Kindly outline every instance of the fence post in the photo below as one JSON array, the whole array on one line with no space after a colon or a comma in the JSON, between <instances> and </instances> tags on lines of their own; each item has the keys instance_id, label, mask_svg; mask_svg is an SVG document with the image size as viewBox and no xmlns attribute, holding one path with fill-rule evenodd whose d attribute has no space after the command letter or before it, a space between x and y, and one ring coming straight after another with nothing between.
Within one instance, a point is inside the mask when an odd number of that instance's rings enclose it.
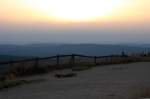
<instances>
[{"instance_id":1,"label":"fence post","mask_svg":"<svg viewBox=\"0 0 150 99\"><path fill-rule=\"evenodd\" d=\"M13 61L11 59L9 63L10 65L11 68L13 65Z\"/></svg>"},{"instance_id":2,"label":"fence post","mask_svg":"<svg viewBox=\"0 0 150 99\"><path fill-rule=\"evenodd\" d=\"M60 57L58 54L56 58L57 62L57 65L59 65L59 61Z\"/></svg>"},{"instance_id":3,"label":"fence post","mask_svg":"<svg viewBox=\"0 0 150 99\"><path fill-rule=\"evenodd\" d=\"M34 69L37 69L39 64L39 58L35 58Z\"/></svg>"},{"instance_id":4,"label":"fence post","mask_svg":"<svg viewBox=\"0 0 150 99\"><path fill-rule=\"evenodd\" d=\"M9 65L9 70L8 68L9 71L7 72L11 73L13 69L13 62L14 61L10 60Z\"/></svg>"},{"instance_id":5,"label":"fence post","mask_svg":"<svg viewBox=\"0 0 150 99\"><path fill-rule=\"evenodd\" d=\"M75 54L72 54L71 57L71 66L73 67L75 64Z\"/></svg>"},{"instance_id":6,"label":"fence post","mask_svg":"<svg viewBox=\"0 0 150 99\"><path fill-rule=\"evenodd\" d=\"M150 56L150 52L148 52L148 56Z\"/></svg>"},{"instance_id":7,"label":"fence post","mask_svg":"<svg viewBox=\"0 0 150 99\"><path fill-rule=\"evenodd\" d=\"M108 64L109 60L108 57L105 57L105 61L104 64Z\"/></svg>"},{"instance_id":8,"label":"fence post","mask_svg":"<svg viewBox=\"0 0 150 99\"><path fill-rule=\"evenodd\" d=\"M95 55L94 60L95 67L97 64L97 57Z\"/></svg>"}]
</instances>

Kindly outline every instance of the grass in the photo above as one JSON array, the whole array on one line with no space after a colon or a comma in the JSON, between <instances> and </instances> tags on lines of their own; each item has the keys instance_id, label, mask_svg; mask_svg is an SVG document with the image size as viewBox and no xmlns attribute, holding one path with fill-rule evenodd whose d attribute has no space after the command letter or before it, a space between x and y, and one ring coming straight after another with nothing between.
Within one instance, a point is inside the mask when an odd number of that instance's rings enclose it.
<instances>
[{"instance_id":1,"label":"grass","mask_svg":"<svg viewBox=\"0 0 150 99\"><path fill-rule=\"evenodd\" d=\"M145 89L141 89L135 93L133 95L131 98L132 99L150 99L150 88L143 88Z\"/></svg>"},{"instance_id":2,"label":"grass","mask_svg":"<svg viewBox=\"0 0 150 99\"><path fill-rule=\"evenodd\" d=\"M12 88L26 84L35 83L45 81L45 79L39 79L37 80L9 80L1 82L0 83L0 90L11 88Z\"/></svg>"},{"instance_id":3,"label":"grass","mask_svg":"<svg viewBox=\"0 0 150 99\"><path fill-rule=\"evenodd\" d=\"M28 81L24 80L19 80L17 81L8 81L0 82L0 90L5 89L11 88L21 85L28 83L30 83Z\"/></svg>"},{"instance_id":4,"label":"grass","mask_svg":"<svg viewBox=\"0 0 150 99\"><path fill-rule=\"evenodd\" d=\"M82 71L87 70L93 68L90 66L80 66L72 68L72 71Z\"/></svg>"},{"instance_id":5,"label":"grass","mask_svg":"<svg viewBox=\"0 0 150 99\"><path fill-rule=\"evenodd\" d=\"M16 79L18 77L26 76L39 75L47 73L51 71L63 69L70 68L73 70L71 71L81 71L91 69L92 67L105 65L118 64L125 64L135 62L137 61L134 61L134 58L128 58L122 59L119 58L115 59L117 58L113 58L110 60L101 59L96 61L98 62L96 64L93 59L90 59L86 58L88 59L84 58L86 59L81 60L83 59L79 60L79 59L75 61L75 63L73 66L70 62L70 59L63 60L63 63L60 63L58 66L57 64L53 65L49 63L50 64L43 64L45 63L41 61L41 63L39 60L39 65L36 66L34 61L32 62L27 62L20 64L21 63L17 64L14 63L10 69L6 73L2 78L2 80L0 76L0 89L4 87L15 86L15 85L19 85L23 83L25 83L25 81L6 82L5 79L12 80ZM115 69L121 70L124 68L117 68ZM4 82L6 83L3 83Z\"/></svg>"},{"instance_id":6,"label":"grass","mask_svg":"<svg viewBox=\"0 0 150 99\"><path fill-rule=\"evenodd\" d=\"M69 73L65 74L55 74L55 77L58 78L69 78L76 77L78 75L75 73Z\"/></svg>"}]
</instances>

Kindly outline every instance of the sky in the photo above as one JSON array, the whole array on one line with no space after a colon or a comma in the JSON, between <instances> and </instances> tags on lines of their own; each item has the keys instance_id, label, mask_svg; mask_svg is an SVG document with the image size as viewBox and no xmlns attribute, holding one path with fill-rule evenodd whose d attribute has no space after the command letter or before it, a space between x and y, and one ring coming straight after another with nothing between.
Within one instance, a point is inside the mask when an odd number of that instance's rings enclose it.
<instances>
[{"instance_id":1,"label":"sky","mask_svg":"<svg viewBox=\"0 0 150 99\"><path fill-rule=\"evenodd\" d=\"M150 12L149 14L150 8L150 0L0 0L0 44L17 44L40 43L98 43L102 44L123 43L150 43Z\"/></svg>"}]
</instances>

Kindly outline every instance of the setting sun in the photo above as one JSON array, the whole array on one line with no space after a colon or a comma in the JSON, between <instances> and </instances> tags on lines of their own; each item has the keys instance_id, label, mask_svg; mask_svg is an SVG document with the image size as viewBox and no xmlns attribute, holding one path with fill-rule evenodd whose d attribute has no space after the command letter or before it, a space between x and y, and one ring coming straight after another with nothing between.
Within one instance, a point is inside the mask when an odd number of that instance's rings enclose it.
<instances>
[{"instance_id":1,"label":"setting sun","mask_svg":"<svg viewBox=\"0 0 150 99\"><path fill-rule=\"evenodd\" d=\"M28 0L24 1L24 3L27 6L31 8L39 14L43 16L50 17L54 19L60 20L63 21L88 21L93 20L100 17L104 17L112 13L117 9L118 9L123 6L126 2L127 1L121 0Z\"/></svg>"}]
</instances>

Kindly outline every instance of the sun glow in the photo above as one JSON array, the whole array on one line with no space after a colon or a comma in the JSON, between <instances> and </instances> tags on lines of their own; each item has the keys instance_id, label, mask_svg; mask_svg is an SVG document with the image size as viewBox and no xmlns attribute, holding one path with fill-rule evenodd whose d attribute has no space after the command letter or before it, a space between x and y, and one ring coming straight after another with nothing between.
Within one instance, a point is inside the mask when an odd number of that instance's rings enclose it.
<instances>
[{"instance_id":1,"label":"sun glow","mask_svg":"<svg viewBox=\"0 0 150 99\"><path fill-rule=\"evenodd\" d=\"M117 9L118 9L123 6L126 2L126 0L25 0L25 4L30 7L41 15L44 16L52 18L57 20L74 21L88 21L93 20L100 17L110 16L108 15L112 13Z\"/></svg>"}]
</instances>

